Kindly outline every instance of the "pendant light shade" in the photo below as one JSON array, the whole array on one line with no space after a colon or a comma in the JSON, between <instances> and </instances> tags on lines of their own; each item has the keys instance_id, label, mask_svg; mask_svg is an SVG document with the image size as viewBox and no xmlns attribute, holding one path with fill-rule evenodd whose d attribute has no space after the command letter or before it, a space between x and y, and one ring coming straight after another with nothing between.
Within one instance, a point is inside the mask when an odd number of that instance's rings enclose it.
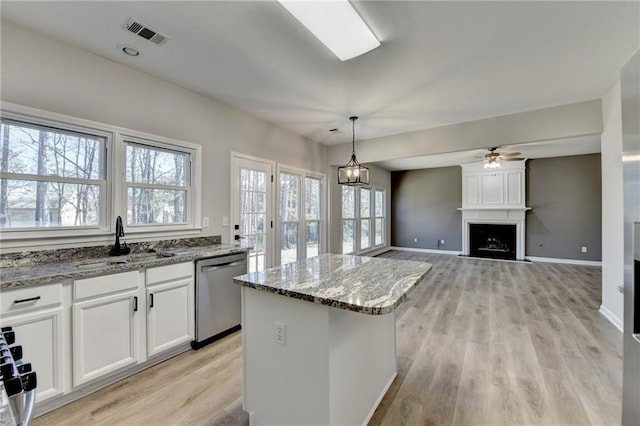
<instances>
[{"instance_id":1,"label":"pendant light shade","mask_svg":"<svg viewBox=\"0 0 640 426\"><path fill-rule=\"evenodd\" d=\"M349 117L352 122L352 153L351 158L348 163L338 168L338 183L344 185L356 186L359 185L365 185L369 184L369 169L358 162L355 153L355 121L359 118L355 116Z\"/></svg>"}]
</instances>

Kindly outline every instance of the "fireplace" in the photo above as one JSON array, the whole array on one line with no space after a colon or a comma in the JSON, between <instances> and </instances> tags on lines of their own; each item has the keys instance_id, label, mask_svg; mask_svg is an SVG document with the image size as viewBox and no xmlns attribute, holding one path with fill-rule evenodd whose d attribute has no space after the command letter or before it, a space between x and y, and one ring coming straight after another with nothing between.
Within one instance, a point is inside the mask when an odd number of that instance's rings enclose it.
<instances>
[{"instance_id":1,"label":"fireplace","mask_svg":"<svg viewBox=\"0 0 640 426\"><path fill-rule=\"evenodd\" d=\"M514 224L493 224L471 223L469 226L469 253L471 256L487 258L500 259L516 260L517 250L517 226Z\"/></svg>"}]
</instances>

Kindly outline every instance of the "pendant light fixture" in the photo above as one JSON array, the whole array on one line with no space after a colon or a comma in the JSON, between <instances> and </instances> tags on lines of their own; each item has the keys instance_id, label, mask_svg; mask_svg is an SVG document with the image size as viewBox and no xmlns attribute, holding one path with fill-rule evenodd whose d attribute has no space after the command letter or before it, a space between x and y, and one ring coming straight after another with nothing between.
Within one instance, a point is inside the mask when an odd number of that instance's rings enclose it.
<instances>
[{"instance_id":1,"label":"pendant light fixture","mask_svg":"<svg viewBox=\"0 0 640 426\"><path fill-rule=\"evenodd\" d=\"M369 169L358 162L356 158L355 149L355 121L359 118L356 116L348 117L352 122L352 153L350 161L346 165L338 167L338 184L353 186L361 185L365 185L369 184Z\"/></svg>"}]
</instances>

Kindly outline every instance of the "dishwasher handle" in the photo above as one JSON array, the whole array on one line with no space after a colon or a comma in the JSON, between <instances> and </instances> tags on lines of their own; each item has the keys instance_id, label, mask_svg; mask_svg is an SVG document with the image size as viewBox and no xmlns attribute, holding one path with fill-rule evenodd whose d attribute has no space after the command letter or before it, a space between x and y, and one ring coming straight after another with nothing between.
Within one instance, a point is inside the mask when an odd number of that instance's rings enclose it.
<instances>
[{"instance_id":1,"label":"dishwasher handle","mask_svg":"<svg viewBox=\"0 0 640 426\"><path fill-rule=\"evenodd\" d=\"M213 266L207 266L201 267L200 272L203 272L201 273L217 270L226 268L236 266L246 265L246 263L243 259L242 261L238 261L225 263Z\"/></svg>"}]
</instances>

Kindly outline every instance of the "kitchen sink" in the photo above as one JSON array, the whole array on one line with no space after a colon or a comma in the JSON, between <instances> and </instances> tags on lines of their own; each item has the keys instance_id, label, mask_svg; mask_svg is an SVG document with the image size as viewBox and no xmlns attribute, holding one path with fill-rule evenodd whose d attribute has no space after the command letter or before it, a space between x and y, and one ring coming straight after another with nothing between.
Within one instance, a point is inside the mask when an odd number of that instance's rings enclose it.
<instances>
[{"instance_id":1,"label":"kitchen sink","mask_svg":"<svg viewBox=\"0 0 640 426\"><path fill-rule=\"evenodd\" d=\"M98 261L94 262L77 264L76 267L79 269L93 269L102 268L114 265L131 263L126 259L120 259L122 260L104 261Z\"/></svg>"}]
</instances>

